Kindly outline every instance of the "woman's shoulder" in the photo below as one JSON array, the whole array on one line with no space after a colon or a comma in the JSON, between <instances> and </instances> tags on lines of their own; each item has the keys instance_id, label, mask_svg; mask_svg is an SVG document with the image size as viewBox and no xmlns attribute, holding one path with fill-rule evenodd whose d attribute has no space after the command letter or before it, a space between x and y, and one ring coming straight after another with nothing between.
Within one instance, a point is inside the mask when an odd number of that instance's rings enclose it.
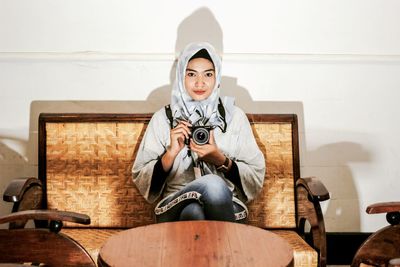
<instances>
[{"instance_id":1,"label":"woman's shoulder","mask_svg":"<svg viewBox=\"0 0 400 267\"><path fill-rule=\"evenodd\" d=\"M168 119L166 115L165 107L162 107L162 108L155 112L152 117L151 120L158 125L162 125L164 124L169 125L168 123Z\"/></svg>"},{"instance_id":2,"label":"woman's shoulder","mask_svg":"<svg viewBox=\"0 0 400 267\"><path fill-rule=\"evenodd\" d=\"M165 107L162 107L162 108L158 110L155 112L154 111L153 118L162 118L162 117L166 118L166 116Z\"/></svg>"},{"instance_id":3,"label":"woman's shoulder","mask_svg":"<svg viewBox=\"0 0 400 267\"><path fill-rule=\"evenodd\" d=\"M233 106L232 114L233 120L241 120L246 119L247 121L247 116L245 112L239 107L237 106Z\"/></svg>"},{"instance_id":4,"label":"woman's shoulder","mask_svg":"<svg viewBox=\"0 0 400 267\"><path fill-rule=\"evenodd\" d=\"M228 96L223 96L221 98L226 114L226 118L229 124L230 121L241 120L246 117L246 115L243 111L242 109L235 105L235 98Z\"/></svg>"}]
</instances>

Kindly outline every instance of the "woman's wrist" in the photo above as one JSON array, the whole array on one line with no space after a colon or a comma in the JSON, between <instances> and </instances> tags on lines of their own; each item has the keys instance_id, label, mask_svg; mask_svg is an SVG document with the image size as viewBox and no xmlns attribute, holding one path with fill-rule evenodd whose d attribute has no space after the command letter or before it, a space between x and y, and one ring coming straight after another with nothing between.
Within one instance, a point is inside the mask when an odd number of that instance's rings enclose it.
<instances>
[{"instance_id":1,"label":"woman's wrist","mask_svg":"<svg viewBox=\"0 0 400 267\"><path fill-rule=\"evenodd\" d=\"M225 173L229 171L232 166L232 160L228 157L224 155L224 161L223 163L219 165L215 165L217 170Z\"/></svg>"},{"instance_id":2,"label":"woman's wrist","mask_svg":"<svg viewBox=\"0 0 400 267\"><path fill-rule=\"evenodd\" d=\"M223 165L226 159L226 156L222 153L220 153L214 162L215 167L216 166L220 166Z\"/></svg>"},{"instance_id":3,"label":"woman's wrist","mask_svg":"<svg viewBox=\"0 0 400 267\"><path fill-rule=\"evenodd\" d=\"M176 157L176 156L173 152L168 149L166 151L161 158L162 168L163 166L164 171L168 172L172 167L174 161Z\"/></svg>"}]
</instances>

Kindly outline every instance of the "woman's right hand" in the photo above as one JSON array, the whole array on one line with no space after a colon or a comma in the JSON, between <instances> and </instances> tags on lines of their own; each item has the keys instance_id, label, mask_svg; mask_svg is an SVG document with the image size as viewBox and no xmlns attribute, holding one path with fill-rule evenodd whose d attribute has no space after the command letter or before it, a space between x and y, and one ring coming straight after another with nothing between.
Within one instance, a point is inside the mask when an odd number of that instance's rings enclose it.
<instances>
[{"instance_id":1,"label":"woman's right hand","mask_svg":"<svg viewBox=\"0 0 400 267\"><path fill-rule=\"evenodd\" d=\"M191 123L184 121L180 121L180 122L175 128L171 129L170 134L170 144L166 152L162 158L162 164L165 171L167 171L171 168L176 157L182 149L186 146L185 141L185 140L189 140L189 136L191 133L189 127L191 127Z\"/></svg>"},{"instance_id":2,"label":"woman's right hand","mask_svg":"<svg viewBox=\"0 0 400 267\"><path fill-rule=\"evenodd\" d=\"M172 154L176 156L185 146L185 140L189 140L190 129L191 125L190 123L185 121L181 121L177 126L170 131L170 145L168 149L171 153Z\"/></svg>"}]
</instances>

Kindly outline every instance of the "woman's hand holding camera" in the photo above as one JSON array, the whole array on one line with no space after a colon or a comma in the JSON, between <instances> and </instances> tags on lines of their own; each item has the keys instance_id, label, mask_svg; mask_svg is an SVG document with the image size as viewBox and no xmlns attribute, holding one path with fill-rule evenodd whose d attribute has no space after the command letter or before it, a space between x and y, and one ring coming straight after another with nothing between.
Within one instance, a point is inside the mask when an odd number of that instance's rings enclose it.
<instances>
[{"instance_id":1,"label":"woman's hand holding camera","mask_svg":"<svg viewBox=\"0 0 400 267\"><path fill-rule=\"evenodd\" d=\"M175 157L185 146L185 140L189 138L191 133L190 129L191 125L189 122L184 121L180 121L180 123L174 128L170 131L170 145L168 149Z\"/></svg>"},{"instance_id":2,"label":"woman's hand holding camera","mask_svg":"<svg viewBox=\"0 0 400 267\"><path fill-rule=\"evenodd\" d=\"M225 159L225 155L220 151L215 142L214 135L214 130L210 130L210 135L209 142L206 144L199 145L190 137L191 133L190 129L192 125L188 122L182 120L177 126L170 131L170 146L168 147L166 152L161 159L164 171L169 171L172 167L174 161L176 157L179 153L186 145L185 141L190 139L190 149L198 155L199 159L218 166L224 164Z\"/></svg>"},{"instance_id":3,"label":"woman's hand holding camera","mask_svg":"<svg viewBox=\"0 0 400 267\"><path fill-rule=\"evenodd\" d=\"M187 138L188 140L191 133L190 129L191 125L189 122L184 121L180 121L180 122L175 128L171 129L170 134L170 145L167 149L166 153L163 155L162 159L162 163L164 171L169 171L172 167L174 161L179 152L186 146L185 141Z\"/></svg>"}]
</instances>

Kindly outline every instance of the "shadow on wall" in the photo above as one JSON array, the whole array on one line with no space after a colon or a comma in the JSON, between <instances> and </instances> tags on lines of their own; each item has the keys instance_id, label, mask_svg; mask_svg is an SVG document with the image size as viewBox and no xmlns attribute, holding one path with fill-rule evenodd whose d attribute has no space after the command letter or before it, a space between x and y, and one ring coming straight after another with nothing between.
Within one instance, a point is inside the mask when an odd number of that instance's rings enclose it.
<instances>
[{"instance_id":1,"label":"shadow on wall","mask_svg":"<svg viewBox=\"0 0 400 267\"><path fill-rule=\"evenodd\" d=\"M335 227L334 232L347 232L345 231L359 232L361 229L360 213L362 212L359 202L357 189L354 180L351 168L348 165L352 163L368 162L372 159L370 153L363 148L360 144L352 142L341 142L324 145L315 150L307 150L305 155L307 162L306 172L310 172L311 175L319 174L323 180L324 184L330 192L331 198L325 212L324 217L328 232L331 228ZM335 134L330 131L325 134L331 135ZM315 171L312 169L315 165ZM325 133L320 132L321 135Z\"/></svg>"},{"instance_id":2,"label":"shadow on wall","mask_svg":"<svg viewBox=\"0 0 400 267\"><path fill-rule=\"evenodd\" d=\"M33 101L31 104L31 114L30 118L31 124L30 131L37 132L37 118L41 112L57 112L122 113L152 113L170 103L172 85L175 79L175 69L176 61L174 61L170 69L170 82L152 90L145 101ZM178 27L175 48L175 53L178 54L188 43L193 42L206 41L212 44L219 54L223 54L223 32L218 22L211 11L207 8L203 7L196 10L182 21ZM292 102L253 101L247 89L237 84L237 77L222 76L221 87L221 95L228 95L236 98L236 104L246 112L251 113L294 113L298 114L299 118L300 131L303 131L302 123L303 113L303 107L301 102Z\"/></svg>"},{"instance_id":3,"label":"shadow on wall","mask_svg":"<svg viewBox=\"0 0 400 267\"><path fill-rule=\"evenodd\" d=\"M3 134L0 138L0 191L2 195L9 183L13 178L26 176L35 175L35 169L29 159L29 156L25 157L23 154L29 153L28 149L32 146L25 140L21 138L17 138L11 135L5 135ZM0 205L0 215L4 215L10 213L12 208L12 204L3 201ZM9 224L1 224L0 228L7 228Z\"/></svg>"},{"instance_id":4,"label":"shadow on wall","mask_svg":"<svg viewBox=\"0 0 400 267\"><path fill-rule=\"evenodd\" d=\"M207 8L203 7L196 10L182 21L178 27L177 32L177 37L175 47L175 54L178 55L184 49L186 45L192 42L208 42L213 45L219 55L223 55L223 32L218 22L212 12ZM247 89L238 85L236 77L222 76L221 81L221 95L231 96L235 98L236 105L240 107L247 113L295 113L299 115L299 120L301 121L303 112L303 108L301 102L264 102L266 101L257 102L253 101ZM147 101L151 107L156 107L153 112L170 103L172 86L175 80L176 66L176 59L172 65L170 71L170 83L154 89L149 95Z\"/></svg>"}]
</instances>

